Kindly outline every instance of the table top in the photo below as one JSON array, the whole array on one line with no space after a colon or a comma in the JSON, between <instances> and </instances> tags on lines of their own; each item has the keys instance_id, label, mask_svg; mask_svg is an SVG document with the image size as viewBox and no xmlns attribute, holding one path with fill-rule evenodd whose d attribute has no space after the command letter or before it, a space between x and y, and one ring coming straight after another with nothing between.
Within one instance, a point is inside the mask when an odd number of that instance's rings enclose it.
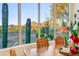
<instances>
[{"instance_id":1,"label":"table top","mask_svg":"<svg viewBox=\"0 0 79 59\"><path fill-rule=\"evenodd\" d=\"M27 55L32 56L64 56L63 55L59 53L59 49L57 48L53 45L53 47L51 44L51 47L50 45L46 51L45 48L41 48L40 51L42 51L38 54L40 55L38 55L37 50L36 48L31 49L30 54Z\"/></svg>"}]
</instances>

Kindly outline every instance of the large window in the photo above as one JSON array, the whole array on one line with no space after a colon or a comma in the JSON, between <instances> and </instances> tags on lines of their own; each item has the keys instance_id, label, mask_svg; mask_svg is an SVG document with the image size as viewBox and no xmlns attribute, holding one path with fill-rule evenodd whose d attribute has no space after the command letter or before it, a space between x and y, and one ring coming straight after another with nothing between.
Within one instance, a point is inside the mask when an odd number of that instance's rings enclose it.
<instances>
[{"instance_id":1,"label":"large window","mask_svg":"<svg viewBox=\"0 0 79 59\"><path fill-rule=\"evenodd\" d=\"M40 10L38 11L38 4L36 3L21 3L21 32L22 38L21 40L22 44L27 44L25 43L26 39L26 33L25 35L26 31L26 23L28 18L32 19L31 20L31 39L30 43L36 42L36 40L38 37L38 28L39 30L38 22L39 24L38 19L38 13L39 11L40 13L39 17L40 15L40 37L44 37L48 39L48 40L52 40L55 39L56 34L59 32L62 32L58 30L62 29L64 27L68 27L69 25L68 26L69 18L69 4L60 4L62 3L58 4L60 3L53 4L55 3L49 4L51 3L40 3ZM18 23L19 19L18 18L18 3L8 3L8 8L9 14L8 18L9 16L8 21L8 47L16 46L19 45L19 40L18 35L19 33L18 32L19 30L18 25L19 27ZM0 49L2 45L2 5L0 2ZM68 36L68 33L67 34Z\"/></svg>"}]
</instances>

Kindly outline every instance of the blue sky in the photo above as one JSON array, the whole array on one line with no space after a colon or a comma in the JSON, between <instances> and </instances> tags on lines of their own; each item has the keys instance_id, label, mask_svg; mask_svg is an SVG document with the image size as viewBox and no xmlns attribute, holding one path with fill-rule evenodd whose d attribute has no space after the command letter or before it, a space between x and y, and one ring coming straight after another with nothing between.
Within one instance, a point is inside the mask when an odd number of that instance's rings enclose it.
<instances>
[{"instance_id":1,"label":"blue sky","mask_svg":"<svg viewBox=\"0 0 79 59\"><path fill-rule=\"evenodd\" d=\"M35 3L22 3L22 17L21 15L22 20L22 24L25 24L27 19L27 18L31 18L32 21L36 21L37 23L37 4ZM13 24L17 25L18 23L18 4L16 3L10 3L8 4L9 10L9 24ZM42 4L41 5L41 18L40 16L41 21L45 21L46 20L46 16L49 17L50 17L50 5L52 4L44 3ZM2 4L0 2L0 25L2 25Z\"/></svg>"}]
</instances>

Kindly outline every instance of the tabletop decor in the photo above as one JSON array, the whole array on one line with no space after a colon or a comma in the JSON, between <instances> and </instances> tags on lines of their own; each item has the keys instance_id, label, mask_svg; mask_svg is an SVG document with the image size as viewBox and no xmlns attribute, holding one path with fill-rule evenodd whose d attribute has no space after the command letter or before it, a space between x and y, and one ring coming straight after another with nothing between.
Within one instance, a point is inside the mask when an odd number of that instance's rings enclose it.
<instances>
[{"instance_id":1,"label":"tabletop decor","mask_svg":"<svg viewBox=\"0 0 79 59\"><path fill-rule=\"evenodd\" d=\"M67 53L59 51L60 53L66 56L79 56L79 53L73 54L75 53Z\"/></svg>"},{"instance_id":2,"label":"tabletop decor","mask_svg":"<svg viewBox=\"0 0 79 59\"><path fill-rule=\"evenodd\" d=\"M70 36L71 43L70 47L67 47L71 50L70 51L69 53L63 52L59 50L60 53L67 56L79 56L79 33L78 35L79 31L79 22L76 24L72 24L71 22L70 31L71 35Z\"/></svg>"},{"instance_id":3,"label":"tabletop decor","mask_svg":"<svg viewBox=\"0 0 79 59\"><path fill-rule=\"evenodd\" d=\"M69 44L68 47L66 49L69 49L69 52L65 52L65 50L61 49L61 50L59 50L60 53L67 56L79 56L79 22L77 22L77 23L73 24L72 23L70 24L69 31L70 31L70 37L69 37L71 42L70 43L68 41ZM64 47L65 48L65 47ZM62 51L61 51L62 50ZM67 50L66 50L67 51Z\"/></svg>"},{"instance_id":4,"label":"tabletop decor","mask_svg":"<svg viewBox=\"0 0 79 59\"><path fill-rule=\"evenodd\" d=\"M59 52L59 53L63 54L61 55L70 56L79 56L79 52L76 47L71 47L73 48L68 48L65 50L61 49L60 47Z\"/></svg>"},{"instance_id":5,"label":"tabletop decor","mask_svg":"<svg viewBox=\"0 0 79 59\"><path fill-rule=\"evenodd\" d=\"M70 38L72 41L72 47L70 47L71 54L72 52L74 54L79 53L79 33L78 35L79 31L79 21L78 23L73 25L71 23L71 31L70 29L71 34Z\"/></svg>"}]
</instances>

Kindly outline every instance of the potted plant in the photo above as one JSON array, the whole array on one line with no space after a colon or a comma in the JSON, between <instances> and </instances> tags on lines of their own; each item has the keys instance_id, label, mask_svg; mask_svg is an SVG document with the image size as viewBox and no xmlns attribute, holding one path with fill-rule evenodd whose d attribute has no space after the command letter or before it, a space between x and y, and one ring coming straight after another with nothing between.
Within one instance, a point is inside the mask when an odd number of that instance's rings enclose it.
<instances>
[{"instance_id":1,"label":"potted plant","mask_svg":"<svg viewBox=\"0 0 79 59\"><path fill-rule=\"evenodd\" d=\"M49 40L53 40L54 36L54 34L49 34L44 37L47 38Z\"/></svg>"}]
</instances>

